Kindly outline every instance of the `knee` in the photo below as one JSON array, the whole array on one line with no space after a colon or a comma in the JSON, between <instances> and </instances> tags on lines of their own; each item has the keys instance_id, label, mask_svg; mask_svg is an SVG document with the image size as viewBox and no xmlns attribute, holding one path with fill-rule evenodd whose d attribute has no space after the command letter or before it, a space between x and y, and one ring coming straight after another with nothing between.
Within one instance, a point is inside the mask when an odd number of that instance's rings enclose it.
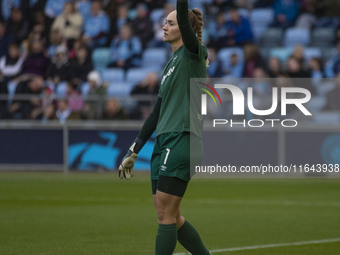
<instances>
[{"instance_id":1,"label":"knee","mask_svg":"<svg viewBox=\"0 0 340 255\"><path fill-rule=\"evenodd\" d=\"M170 208L167 209L166 207L158 206L157 205L157 209L158 223L161 224L170 224L177 223L178 220L177 213L173 213L172 210L169 210Z\"/></svg>"}]
</instances>

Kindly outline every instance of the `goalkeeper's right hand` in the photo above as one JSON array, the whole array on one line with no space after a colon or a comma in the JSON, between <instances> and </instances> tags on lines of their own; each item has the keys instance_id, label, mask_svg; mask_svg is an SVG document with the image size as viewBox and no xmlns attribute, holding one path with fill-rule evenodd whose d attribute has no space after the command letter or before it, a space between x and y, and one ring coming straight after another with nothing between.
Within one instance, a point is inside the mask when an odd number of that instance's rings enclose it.
<instances>
[{"instance_id":1,"label":"goalkeeper's right hand","mask_svg":"<svg viewBox=\"0 0 340 255\"><path fill-rule=\"evenodd\" d=\"M124 178L127 179L131 179L129 178L133 177L133 168L138 155L131 150L129 148L129 150L123 159L122 162L119 167L119 176L122 180Z\"/></svg>"},{"instance_id":2,"label":"goalkeeper's right hand","mask_svg":"<svg viewBox=\"0 0 340 255\"><path fill-rule=\"evenodd\" d=\"M122 179L130 179L132 176L133 178L133 169L136 159L137 161L138 154L137 154L144 145L145 143L144 141L138 138L133 142L127 153L123 159L119 167L119 177Z\"/></svg>"}]
</instances>

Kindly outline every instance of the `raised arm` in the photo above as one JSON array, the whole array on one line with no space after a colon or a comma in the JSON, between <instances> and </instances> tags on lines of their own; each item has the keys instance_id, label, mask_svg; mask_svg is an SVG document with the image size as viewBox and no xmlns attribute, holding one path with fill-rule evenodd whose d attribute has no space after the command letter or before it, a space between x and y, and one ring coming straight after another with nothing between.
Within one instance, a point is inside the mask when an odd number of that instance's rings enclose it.
<instances>
[{"instance_id":1,"label":"raised arm","mask_svg":"<svg viewBox=\"0 0 340 255\"><path fill-rule=\"evenodd\" d=\"M177 4L176 8L177 12L177 20L182 37L183 42L185 46L191 53L198 54L198 51L199 41L189 21L188 12L188 1L186 0L177 0Z\"/></svg>"}]
</instances>

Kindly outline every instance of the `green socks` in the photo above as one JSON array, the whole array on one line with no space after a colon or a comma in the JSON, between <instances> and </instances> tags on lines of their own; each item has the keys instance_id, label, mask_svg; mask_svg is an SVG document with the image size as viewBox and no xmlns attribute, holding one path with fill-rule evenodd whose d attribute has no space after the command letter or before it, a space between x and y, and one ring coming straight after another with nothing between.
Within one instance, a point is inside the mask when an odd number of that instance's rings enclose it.
<instances>
[{"instance_id":1,"label":"green socks","mask_svg":"<svg viewBox=\"0 0 340 255\"><path fill-rule=\"evenodd\" d=\"M176 245L177 241L177 224L175 223L173 224L169 224L165 225L163 224L159 224L158 231L156 236L155 255L172 255Z\"/></svg>"},{"instance_id":2,"label":"green socks","mask_svg":"<svg viewBox=\"0 0 340 255\"><path fill-rule=\"evenodd\" d=\"M202 241L196 229L186 220L183 225L178 231L178 240L181 245L193 255L212 255L209 251L205 246Z\"/></svg>"}]
</instances>

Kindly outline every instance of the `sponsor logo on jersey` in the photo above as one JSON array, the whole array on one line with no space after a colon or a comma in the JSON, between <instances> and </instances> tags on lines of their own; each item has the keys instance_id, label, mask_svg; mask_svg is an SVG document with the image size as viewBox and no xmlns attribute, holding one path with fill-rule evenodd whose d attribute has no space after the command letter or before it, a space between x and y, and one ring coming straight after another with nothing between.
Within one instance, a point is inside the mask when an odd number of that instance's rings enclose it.
<instances>
[{"instance_id":1,"label":"sponsor logo on jersey","mask_svg":"<svg viewBox=\"0 0 340 255\"><path fill-rule=\"evenodd\" d=\"M175 66L171 67L167 73L168 74L163 75L161 83L161 85L164 83L165 79L171 75L175 69Z\"/></svg>"}]
</instances>

